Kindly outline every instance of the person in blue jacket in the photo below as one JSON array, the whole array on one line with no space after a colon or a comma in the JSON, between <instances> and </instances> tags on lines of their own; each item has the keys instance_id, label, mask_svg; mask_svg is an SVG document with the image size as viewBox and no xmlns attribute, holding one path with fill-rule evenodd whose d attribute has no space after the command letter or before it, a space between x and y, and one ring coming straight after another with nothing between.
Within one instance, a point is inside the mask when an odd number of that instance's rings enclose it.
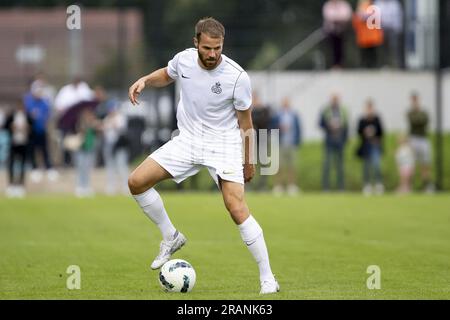
<instances>
[{"instance_id":1,"label":"person in blue jacket","mask_svg":"<svg viewBox=\"0 0 450 320\"><path fill-rule=\"evenodd\" d=\"M292 108L290 99L286 97L282 99L281 110L277 112L273 119L273 123L272 127L279 130L279 171L275 178L274 193L279 194L283 192L285 186L288 194L293 195L298 193L300 189L297 184L297 160L298 150L302 139L300 118Z\"/></svg>"},{"instance_id":2,"label":"person in blue jacket","mask_svg":"<svg viewBox=\"0 0 450 320\"><path fill-rule=\"evenodd\" d=\"M37 158L37 151L41 152L49 180L53 181L57 179L58 174L53 168L49 154L47 135L47 126L51 114L50 103L44 94L45 84L40 80L36 80L31 85L30 91L24 96L24 103L27 113L33 120L33 125L31 134L30 149L30 158L33 171L32 172L31 177L32 181L37 182L42 178L42 175L38 169Z\"/></svg>"}]
</instances>

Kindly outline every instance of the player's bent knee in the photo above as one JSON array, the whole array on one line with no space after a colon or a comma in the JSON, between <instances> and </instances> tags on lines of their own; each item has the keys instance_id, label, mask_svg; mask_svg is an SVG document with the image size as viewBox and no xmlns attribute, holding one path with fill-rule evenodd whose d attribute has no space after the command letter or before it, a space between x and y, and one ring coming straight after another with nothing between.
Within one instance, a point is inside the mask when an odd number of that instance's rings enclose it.
<instances>
[{"instance_id":1,"label":"player's bent knee","mask_svg":"<svg viewBox=\"0 0 450 320\"><path fill-rule=\"evenodd\" d=\"M133 194L137 194L136 191L137 187L138 189L138 184L133 174L130 174L128 178L128 187L131 193Z\"/></svg>"},{"instance_id":2,"label":"player's bent knee","mask_svg":"<svg viewBox=\"0 0 450 320\"><path fill-rule=\"evenodd\" d=\"M140 194L144 192L152 187L152 185L148 183L147 184L134 173L131 173L128 179L128 186L131 193L131 194L135 195Z\"/></svg>"}]
</instances>

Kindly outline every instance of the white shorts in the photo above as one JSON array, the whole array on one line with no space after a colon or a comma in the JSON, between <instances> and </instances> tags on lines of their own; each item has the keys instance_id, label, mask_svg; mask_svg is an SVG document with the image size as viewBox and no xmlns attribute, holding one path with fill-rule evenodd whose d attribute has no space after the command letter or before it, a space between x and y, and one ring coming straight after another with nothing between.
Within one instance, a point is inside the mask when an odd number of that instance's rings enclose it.
<instances>
[{"instance_id":1,"label":"white shorts","mask_svg":"<svg viewBox=\"0 0 450 320\"><path fill-rule=\"evenodd\" d=\"M420 163L421 164L427 164L427 165L431 164L432 159L431 158L431 146L429 140L425 137L423 137L411 136L410 141L411 147L413 148L415 156L416 162Z\"/></svg>"},{"instance_id":2,"label":"white shorts","mask_svg":"<svg viewBox=\"0 0 450 320\"><path fill-rule=\"evenodd\" d=\"M179 183L191 176L195 175L205 166L218 186L218 176L223 180L244 184L242 157L242 145L234 144L213 146L198 140L179 135L166 143L149 156L171 174L175 182Z\"/></svg>"}]
</instances>

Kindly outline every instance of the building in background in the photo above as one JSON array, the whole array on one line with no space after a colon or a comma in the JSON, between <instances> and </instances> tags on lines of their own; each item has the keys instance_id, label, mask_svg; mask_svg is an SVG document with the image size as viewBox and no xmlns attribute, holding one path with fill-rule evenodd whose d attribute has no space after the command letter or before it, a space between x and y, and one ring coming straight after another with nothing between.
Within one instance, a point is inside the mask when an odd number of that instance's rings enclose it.
<instances>
[{"instance_id":1,"label":"building in background","mask_svg":"<svg viewBox=\"0 0 450 320\"><path fill-rule=\"evenodd\" d=\"M96 81L109 81L111 86L118 83L118 61L120 53L119 47L123 48L122 54L130 56L137 52L142 44L142 13L137 9L127 9L123 11L113 8L94 9L90 8L81 8L81 30L68 30L66 23L67 18L66 7L54 7L37 9L17 8L0 10L0 39L2 39L2 49L0 53L0 69L2 73L0 79L0 101L10 101L21 94L26 90L29 80L38 72L43 71L52 83L58 87L68 82L75 76L80 76L89 82ZM121 68L131 73L131 68ZM126 81L127 75L120 74Z\"/></svg>"}]
</instances>

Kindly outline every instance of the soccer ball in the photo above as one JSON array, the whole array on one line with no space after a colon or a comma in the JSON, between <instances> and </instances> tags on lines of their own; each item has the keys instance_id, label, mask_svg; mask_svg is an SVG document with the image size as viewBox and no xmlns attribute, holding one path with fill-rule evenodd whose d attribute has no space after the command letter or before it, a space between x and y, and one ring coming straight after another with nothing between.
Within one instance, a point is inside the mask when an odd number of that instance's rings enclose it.
<instances>
[{"instance_id":1,"label":"soccer ball","mask_svg":"<svg viewBox=\"0 0 450 320\"><path fill-rule=\"evenodd\" d=\"M180 259L172 259L165 263L161 268L159 275L159 282L165 292L179 292L186 293L192 290L195 284L196 278L196 274L194 269L191 264L184 260Z\"/></svg>"}]
</instances>

